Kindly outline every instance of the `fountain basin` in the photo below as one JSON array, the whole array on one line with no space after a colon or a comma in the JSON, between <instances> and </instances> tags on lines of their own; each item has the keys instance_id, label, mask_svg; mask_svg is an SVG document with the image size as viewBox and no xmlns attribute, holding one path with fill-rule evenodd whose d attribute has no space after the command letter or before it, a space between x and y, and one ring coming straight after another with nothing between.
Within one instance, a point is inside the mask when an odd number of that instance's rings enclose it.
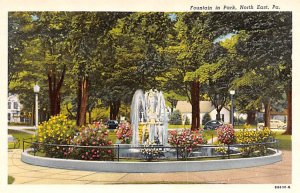
<instances>
[{"instance_id":1,"label":"fountain basin","mask_svg":"<svg viewBox=\"0 0 300 193\"><path fill-rule=\"evenodd\" d=\"M103 172L133 173L154 173L177 172L191 172L208 171L228 169L242 168L259 166L271 164L278 162L282 160L282 152L271 148L269 149L275 153L267 156L246 158L232 159L213 160L197 161L174 161L152 162L127 162L105 161L92 161L74 160L51 158L41 157L30 155L28 152L32 151L32 149L28 149L23 152L21 156L21 160L26 163L34 165L55 168L90 171Z\"/></svg>"}]
</instances>

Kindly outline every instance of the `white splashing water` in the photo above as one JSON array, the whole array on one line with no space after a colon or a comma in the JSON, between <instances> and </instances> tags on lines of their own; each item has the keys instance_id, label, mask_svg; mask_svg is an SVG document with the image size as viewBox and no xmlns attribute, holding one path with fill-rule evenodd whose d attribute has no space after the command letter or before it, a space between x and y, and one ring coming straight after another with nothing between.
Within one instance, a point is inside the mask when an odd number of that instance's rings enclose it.
<instances>
[{"instance_id":1,"label":"white splashing water","mask_svg":"<svg viewBox=\"0 0 300 193\"><path fill-rule=\"evenodd\" d=\"M140 124L144 126L144 130L147 129L149 135L148 142L153 143L155 138L159 140L159 144L163 145L167 145L168 141L168 117L167 110L164 97L162 92L150 90L144 94L142 90L137 90L134 95L132 100L131 107L131 123L133 131L132 146L137 146L142 143L142 145L146 140L145 131L142 135L142 140L140 143L139 134L139 130L138 128Z\"/></svg>"}]
</instances>

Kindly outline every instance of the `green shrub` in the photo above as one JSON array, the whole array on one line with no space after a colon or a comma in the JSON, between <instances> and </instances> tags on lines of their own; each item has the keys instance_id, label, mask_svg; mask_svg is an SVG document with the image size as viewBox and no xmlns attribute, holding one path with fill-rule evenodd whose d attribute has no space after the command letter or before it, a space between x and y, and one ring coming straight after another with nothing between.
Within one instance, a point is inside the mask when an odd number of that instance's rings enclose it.
<instances>
[{"instance_id":1,"label":"green shrub","mask_svg":"<svg viewBox=\"0 0 300 193\"><path fill-rule=\"evenodd\" d=\"M185 125L190 125L190 120L188 116L186 116Z\"/></svg>"},{"instance_id":2,"label":"green shrub","mask_svg":"<svg viewBox=\"0 0 300 193\"><path fill-rule=\"evenodd\" d=\"M112 159L113 155L114 155L113 148L105 147L106 148L102 148L100 147L106 146L110 146L112 145L112 141L108 139L108 131L106 126L101 123L94 123L96 124L86 126L86 127L82 128L80 132L75 137L72 141L73 146L74 145L81 146L93 146L91 147L79 147L69 148L68 155L69 157L74 159L89 160L108 160Z\"/></svg>"},{"instance_id":3,"label":"green shrub","mask_svg":"<svg viewBox=\"0 0 300 193\"><path fill-rule=\"evenodd\" d=\"M61 115L54 116L50 118L47 122L44 122L40 125L38 127L37 141L44 144L52 144L65 145L69 145L74 136L76 132L76 128L75 123L67 119L68 118L64 115L60 114ZM47 157L53 157L60 158L64 157L66 149L67 148L60 147L58 146L42 145L43 150L44 150Z\"/></svg>"},{"instance_id":4,"label":"green shrub","mask_svg":"<svg viewBox=\"0 0 300 193\"><path fill-rule=\"evenodd\" d=\"M204 125L209 121L211 121L211 117L209 113L205 113L203 116L202 123L202 125Z\"/></svg>"},{"instance_id":5,"label":"green shrub","mask_svg":"<svg viewBox=\"0 0 300 193\"><path fill-rule=\"evenodd\" d=\"M182 123L182 119L181 114L179 110L175 110L171 115L170 118L169 123L173 125L181 125Z\"/></svg>"}]
</instances>

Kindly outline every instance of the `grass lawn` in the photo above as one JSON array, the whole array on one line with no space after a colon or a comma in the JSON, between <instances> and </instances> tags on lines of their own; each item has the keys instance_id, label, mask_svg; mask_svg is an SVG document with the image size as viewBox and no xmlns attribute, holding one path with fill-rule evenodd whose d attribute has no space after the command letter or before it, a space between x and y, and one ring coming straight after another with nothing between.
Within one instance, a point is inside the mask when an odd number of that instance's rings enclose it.
<instances>
[{"instance_id":1,"label":"grass lawn","mask_svg":"<svg viewBox=\"0 0 300 193\"><path fill-rule=\"evenodd\" d=\"M179 129L186 128L187 129L191 127L191 125L168 125L168 129Z\"/></svg>"},{"instance_id":2,"label":"grass lawn","mask_svg":"<svg viewBox=\"0 0 300 193\"><path fill-rule=\"evenodd\" d=\"M285 135L281 134L283 133L283 131L279 131L279 133L277 130L275 138L279 140L279 149L282 150L286 150L291 151L292 149L292 136L290 135Z\"/></svg>"},{"instance_id":3,"label":"grass lawn","mask_svg":"<svg viewBox=\"0 0 300 193\"><path fill-rule=\"evenodd\" d=\"M14 177L10 176L8 176L8 184L12 184L14 181L15 180Z\"/></svg>"},{"instance_id":4,"label":"grass lawn","mask_svg":"<svg viewBox=\"0 0 300 193\"><path fill-rule=\"evenodd\" d=\"M212 142L211 139L215 137L217 137L217 131L215 130L204 130L204 136L207 141L208 139L208 142ZM217 141L218 140L214 140L213 143Z\"/></svg>"},{"instance_id":5,"label":"grass lawn","mask_svg":"<svg viewBox=\"0 0 300 193\"><path fill-rule=\"evenodd\" d=\"M115 134L114 130L110 130L109 133L108 138L112 141L113 145L117 140L116 133Z\"/></svg>"},{"instance_id":6,"label":"grass lawn","mask_svg":"<svg viewBox=\"0 0 300 193\"><path fill-rule=\"evenodd\" d=\"M20 147L18 148L22 149L23 147L23 145L22 140L25 139L30 139L34 137L34 135L33 135L19 131L12 130L8 130L8 134L12 135L14 138L18 139L20 143ZM15 146L14 145L13 143L9 143L8 146L9 149L11 149ZM26 143L25 148L27 148L31 145L27 144Z\"/></svg>"},{"instance_id":7,"label":"grass lawn","mask_svg":"<svg viewBox=\"0 0 300 193\"><path fill-rule=\"evenodd\" d=\"M234 129L243 129L244 127L244 125L236 125L235 124ZM256 128L256 125L250 125L250 128Z\"/></svg>"}]
</instances>

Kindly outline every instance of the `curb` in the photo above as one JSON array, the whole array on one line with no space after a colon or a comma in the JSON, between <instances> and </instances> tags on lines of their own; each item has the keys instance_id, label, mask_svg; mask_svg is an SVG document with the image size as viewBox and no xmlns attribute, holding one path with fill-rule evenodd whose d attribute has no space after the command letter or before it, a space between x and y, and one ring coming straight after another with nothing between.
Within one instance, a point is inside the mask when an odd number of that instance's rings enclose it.
<instances>
[{"instance_id":1,"label":"curb","mask_svg":"<svg viewBox=\"0 0 300 193\"><path fill-rule=\"evenodd\" d=\"M74 160L51 158L49 158L34 156L27 153L32 150L28 149L21 154L21 160L26 163L33 165L55 168L77 170L101 172L107 172L130 173L154 173L177 172L187 172L210 171L232 169L242 168L253 167L271 164L278 162L282 160L282 152L280 151L276 152L275 154L261 157L246 158L234 159L216 160L202 161L180 161L158 162L127 162L105 161L92 161Z\"/></svg>"}]
</instances>

